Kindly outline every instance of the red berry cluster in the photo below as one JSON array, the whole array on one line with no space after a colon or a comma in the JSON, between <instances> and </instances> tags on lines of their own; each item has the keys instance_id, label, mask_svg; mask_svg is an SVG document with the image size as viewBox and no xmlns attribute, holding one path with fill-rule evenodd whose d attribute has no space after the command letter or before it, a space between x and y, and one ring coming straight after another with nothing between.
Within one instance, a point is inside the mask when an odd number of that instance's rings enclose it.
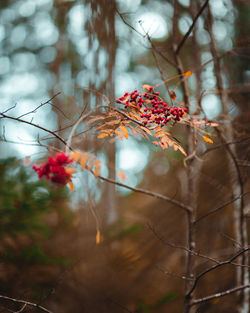
<instances>
[{"instance_id":1,"label":"red berry cluster","mask_svg":"<svg viewBox=\"0 0 250 313\"><path fill-rule=\"evenodd\" d=\"M167 125L166 124L171 121L179 121L184 115L187 110L186 108L183 109L179 107L168 106L168 103L163 101L159 96L159 92L155 91L152 86L147 86L147 92L140 93L136 90L130 93L126 93L121 97L117 99L117 103L121 103L124 104L125 109L130 108L135 108L139 109L141 113L140 116L143 120L144 125L146 125L153 122L158 124L161 126Z\"/></svg>"},{"instance_id":2,"label":"red berry cluster","mask_svg":"<svg viewBox=\"0 0 250 313\"><path fill-rule=\"evenodd\" d=\"M42 164L39 166L33 166L33 169L37 172L40 179L44 176L49 180L50 180L55 183L62 184L60 185L65 185L70 182L71 182L72 173L65 168L66 165L72 163L73 161L74 160L70 159L68 155L64 153L57 153L54 158L50 156L47 162Z\"/></svg>"}]
</instances>

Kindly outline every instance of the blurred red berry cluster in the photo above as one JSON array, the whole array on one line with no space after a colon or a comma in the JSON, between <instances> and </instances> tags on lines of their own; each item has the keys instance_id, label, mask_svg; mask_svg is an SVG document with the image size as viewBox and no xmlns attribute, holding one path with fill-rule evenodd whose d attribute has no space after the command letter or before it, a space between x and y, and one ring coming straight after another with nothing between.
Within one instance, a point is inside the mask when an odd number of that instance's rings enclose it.
<instances>
[{"instance_id":1,"label":"blurred red berry cluster","mask_svg":"<svg viewBox=\"0 0 250 313\"><path fill-rule=\"evenodd\" d=\"M175 106L168 106L168 103L163 101L159 96L159 92L155 91L152 86L147 86L147 92L138 93L137 89L130 93L126 93L121 97L116 100L118 104L119 103L124 104L124 109L131 108L135 108L139 109L141 113L140 116L143 120L144 125L151 123L156 123L163 126L172 121L179 121L184 115L187 110L186 108L183 109L179 107Z\"/></svg>"},{"instance_id":2,"label":"blurred red berry cluster","mask_svg":"<svg viewBox=\"0 0 250 313\"><path fill-rule=\"evenodd\" d=\"M34 165L33 168L38 174L38 176L40 179L44 176L49 180L50 180L55 183L62 184L60 185L65 185L70 182L71 182L72 173L73 172L68 169L64 167L74 161L66 154L64 153L57 153L54 157L50 156L49 157L47 162L42 164L39 166Z\"/></svg>"}]
</instances>

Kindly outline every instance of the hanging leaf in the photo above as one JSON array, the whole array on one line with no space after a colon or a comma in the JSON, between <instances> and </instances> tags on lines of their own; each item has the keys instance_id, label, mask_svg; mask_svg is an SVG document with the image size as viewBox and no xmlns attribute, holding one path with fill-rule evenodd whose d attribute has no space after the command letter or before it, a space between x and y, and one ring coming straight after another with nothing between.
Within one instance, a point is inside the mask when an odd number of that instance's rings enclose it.
<instances>
[{"instance_id":1,"label":"hanging leaf","mask_svg":"<svg viewBox=\"0 0 250 313\"><path fill-rule=\"evenodd\" d=\"M70 156L73 160L74 162L78 162L79 159L81 154L81 153L77 151L72 153L71 152Z\"/></svg>"},{"instance_id":2,"label":"hanging leaf","mask_svg":"<svg viewBox=\"0 0 250 313\"><path fill-rule=\"evenodd\" d=\"M189 70L190 71L185 71L187 72L183 73L183 76L189 77L190 76L194 73L193 72Z\"/></svg>"},{"instance_id":3,"label":"hanging leaf","mask_svg":"<svg viewBox=\"0 0 250 313\"><path fill-rule=\"evenodd\" d=\"M87 154L83 154L81 155L80 164L82 169L84 169L86 166L90 156Z\"/></svg>"},{"instance_id":4,"label":"hanging leaf","mask_svg":"<svg viewBox=\"0 0 250 313\"><path fill-rule=\"evenodd\" d=\"M100 167L101 163L100 160L96 160L93 164L93 165L95 168L93 172L94 176L96 177L100 175Z\"/></svg>"},{"instance_id":5,"label":"hanging leaf","mask_svg":"<svg viewBox=\"0 0 250 313\"><path fill-rule=\"evenodd\" d=\"M126 176L124 172L120 170L119 170L117 174L118 178L123 181L127 180L126 179Z\"/></svg>"},{"instance_id":6,"label":"hanging leaf","mask_svg":"<svg viewBox=\"0 0 250 313\"><path fill-rule=\"evenodd\" d=\"M71 192L74 192L74 184L71 182L69 182L69 188Z\"/></svg>"},{"instance_id":7,"label":"hanging leaf","mask_svg":"<svg viewBox=\"0 0 250 313\"><path fill-rule=\"evenodd\" d=\"M119 130L115 130L115 132L120 140L123 140L123 136L121 132Z\"/></svg>"},{"instance_id":8,"label":"hanging leaf","mask_svg":"<svg viewBox=\"0 0 250 313\"><path fill-rule=\"evenodd\" d=\"M96 244L100 244L100 231L98 230L96 234Z\"/></svg>"},{"instance_id":9,"label":"hanging leaf","mask_svg":"<svg viewBox=\"0 0 250 313\"><path fill-rule=\"evenodd\" d=\"M206 136L202 136L203 140L206 142L213 144L214 142L212 139Z\"/></svg>"},{"instance_id":10,"label":"hanging leaf","mask_svg":"<svg viewBox=\"0 0 250 313\"><path fill-rule=\"evenodd\" d=\"M169 96L170 94L170 96L174 101L176 98L176 93L174 91L170 91Z\"/></svg>"},{"instance_id":11,"label":"hanging leaf","mask_svg":"<svg viewBox=\"0 0 250 313\"><path fill-rule=\"evenodd\" d=\"M123 126L120 126L119 128L126 139L128 138L129 134L127 128Z\"/></svg>"}]
</instances>

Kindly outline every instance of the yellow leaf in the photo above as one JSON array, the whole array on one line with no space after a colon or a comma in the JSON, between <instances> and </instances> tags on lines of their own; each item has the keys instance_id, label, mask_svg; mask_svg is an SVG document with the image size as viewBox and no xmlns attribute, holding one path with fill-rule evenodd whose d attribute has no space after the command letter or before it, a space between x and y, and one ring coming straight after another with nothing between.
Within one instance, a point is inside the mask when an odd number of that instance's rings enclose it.
<instances>
[{"instance_id":1,"label":"yellow leaf","mask_svg":"<svg viewBox=\"0 0 250 313\"><path fill-rule=\"evenodd\" d=\"M126 139L128 138L129 134L127 128L123 126L119 126L121 127L119 128Z\"/></svg>"},{"instance_id":2,"label":"yellow leaf","mask_svg":"<svg viewBox=\"0 0 250 313\"><path fill-rule=\"evenodd\" d=\"M203 140L206 142L213 144L214 142L212 139L206 136L202 136Z\"/></svg>"},{"instance_id":3,"label":"yellow leaf","mask_svg":"<svg viewBox=\"0 0 250 313\"><path fill-rule=\"evenodd\" d=\"M99 139L109 136L109 135L110 134L106 133L103 132L99 134L98 137Z\"/></svg>"},{"instance_id":4,"label":"yellow leaf","mask_svg":"<svg viewBox=\"0 0 250 313\"><path fill-rule=\"evenodd\" d=\"M69 183L69 188L71 192L74 192L74 185L71 180Z\"/></svg>"},{"instance_id":5,"label":"yellow leaf","mask_svg":"<svg viewBox=\"0 0 250 313\"><path fill-rule=\"evenodd\" d=\"M89 157L90 156L86 154L82 154L81 156L80 163L82 169L84 169L86 167Z\"/></svg>"},{"instance_id":6,"label":"yellow leaf","mask_svg":"<svg viewBox=\"0 0 250 313\"><path fill-rule=\"evenodd\" d=\"M121 132L119 130L115 130L115 132L120 140L123 140L123 136Z\"/></svg>"},{"instance_id":7,"label":"yellow leaf","mask_svg":"<svg viewBox=\"0 0 250 313\"><path fill-rule=\"evenodd\" d=\"M189 70L190 71L187 71L181 75L188 77L192 75L193 73L193 72Z\"/></svg>"},{"instance_id":8,"label":"yellow leaf","mask_svg":"<svg viewBox=\"0 0 250 313\"><path fill-rule=\"evenodd\" d=\"M78 151L71 153L70 157L75 161L73 162L78 162L78 161L80 157L80 152L76 152Z\"/></svg>"},{"instance_id":9,"label":"yellow leaf","mask_svg":"<svg viewBox=\"0 0 250 313\"><path fill-rule=\"evenodd\" d=\"M126 180L126 176L124 172L120 170L119 170L117 174L119 179L122 179L120 180L125 181Z\"/></svg>"},{"instance_id":10,"label":"yellow leaf","mask_svg":"<svg viewBox=\"0 0 250 313\"><path fill-rule=\"evenodd\" d=\"M141 126L142 129L148 134L152 136L153 136L151 132L148 128Z\"/></svg>"},{"instance_id":11,"label":"yellow leaf","mask_svg":"<svg viewBox=\"0 0 250 313\"><path fill-rule=\"evenodd\" d=\"M96 234L96 244L100 244L100 231L98 230Z\"/></svg>"}]
</instances>

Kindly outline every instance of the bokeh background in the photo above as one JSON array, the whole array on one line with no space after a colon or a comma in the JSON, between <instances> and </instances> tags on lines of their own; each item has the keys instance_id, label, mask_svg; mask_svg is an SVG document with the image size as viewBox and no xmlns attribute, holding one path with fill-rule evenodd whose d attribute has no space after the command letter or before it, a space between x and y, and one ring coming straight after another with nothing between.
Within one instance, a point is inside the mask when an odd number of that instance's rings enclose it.
<instances>
[{"instance_id":1,"label":"bokeh background","mask_svg":"<svg viewBox=\"0 0 250 313\"><path fill-rule=\"evenodd\" d=\"M0 265L0 294L37 301L55 312L180 312L183 300L184 251L164 245L151 229L178 245L185 245L185 220L182 213L173 206L152 198L100 182L86 172L76 173L74 179L75 191L72 195L67 190L37 179L30 165L49 154L46 145L63 151L63 146L52 137L37 129L9 120L1 119L1 172L0 195L1 224ZM15 105L9 114L17 116L30 112L59 92L53 100L24 118L52 130L67 138L70 128L63 128L78 118L83 109L90 110L103 103L103 99L92 90L97 90L112 100L145 84L155 85L162 82L146 32L162 56L172 59L173 1L164 0L0 0L0 106L2 112ZM212 59L211 42L215 40L220 57L223 85L229 97L227 120L232 121L239 162L247 191L249 171L249 150L247 138L249 130L250 56L250 6L247 0L209 0L212 19L205 9L180 54L185 68L196 73L188 79L191 97L191 113L199 111L202 116L219 121L225 118L217 85L214 69L217 65ZM78 127L79 134L73 142L75 148L94 153L101 160L103 176L117 177L117 173L122 170L126 176L125 183L133 187L142 187L182 200L182 192L185 188L183 156L171 149L161 151L145 140L131 136L128 140L110 143L97 140L83 132L89 127L83 124ZM200 170L197 196L200 212L207 212L231 198L232 190L226 153L222 147L206 154L208 144L201 143L204 158ZM221 258L231 254L234 248L233 205L198 226L199 248L203 254ZM198 295L202 296L232 287L235 281L235 269L229 266L210 276L199 284ZM179 10L177 36L178 41L186 34L198 9L204 1L178 0ZM210 303L201 307L199 312L228 312L237 302L237 297L233 295L219 303ZM158 54L159 64L168 79L176 74L176 69ZM184 129L178 126L175 133L185 148L186 141ZM6 312L6 307L16 312L21 307L2 300L2 312ZM97 246L95 240L97 222L101 229L102 243ZM175 90L178 102L183 100L181 88ZM197 271L208 265L205 260L197 265ZM159 90L163 96L167 94L162 85ZM174 88L178 80L172 80L169 85ZM39 138L45 147L37 144ZM217 145L216 135L211 133ZM33 310L26 308L24 312Z\"/></svg>"}]
</instances>

